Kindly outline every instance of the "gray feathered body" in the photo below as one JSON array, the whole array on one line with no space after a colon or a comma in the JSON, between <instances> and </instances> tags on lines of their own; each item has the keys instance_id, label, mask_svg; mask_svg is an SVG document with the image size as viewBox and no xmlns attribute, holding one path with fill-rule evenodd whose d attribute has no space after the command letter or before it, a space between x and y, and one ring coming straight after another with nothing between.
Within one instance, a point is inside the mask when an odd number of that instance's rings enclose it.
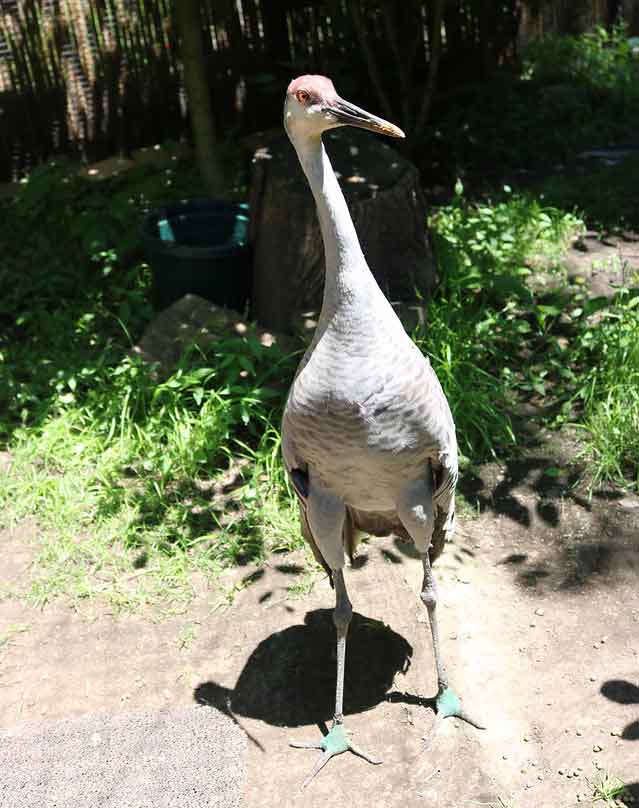
<instances>
[{"instance_id":1,"label":"gray feathered body","mask_svg":"<svg viewBox=\"0 0 639 808\"><path fill-rule=\"evenodd\" d=\"M435 524L431 557L436 557L443 547L445 536L452 528L454 513L454 490L457 478L457 449L453 419L441 386L430 364L406 334L397 316L370 274L370 279L355 297L324 313L313 341L301 363L288 397L283 422L283 453L287 469L313 470L315 480L344 499L354 528L373 535L395 534L409 538L394 509L402 488L408 481L432 475Z\"/></svg>"},{"instance_id":2,"label":"gray feathered body","mask_svg":"<svg viewBox=\"0 0 639 808\"><path fill-rule=\"evenodd\" d=\"M325 247L326 273L322 310L314 338L299 367L286 404L282 429L283 457L289 474L296 469L310 481L311 489L323 490L344 503L346 514L343 542L348 553L354 548L357 531L377 535L395 534L410 538L398 515L399 498L418 480L432 493L432 519L431 558L437 557L454 523L454 492L457 479L457 447L453 419L442 389L430 363L413 343L368 268L345 201L320 138L292 138L316 202ZM328 567L309 529L303 494L300 498L303 532L323 566Z\"/></svg>"}]
</instances>

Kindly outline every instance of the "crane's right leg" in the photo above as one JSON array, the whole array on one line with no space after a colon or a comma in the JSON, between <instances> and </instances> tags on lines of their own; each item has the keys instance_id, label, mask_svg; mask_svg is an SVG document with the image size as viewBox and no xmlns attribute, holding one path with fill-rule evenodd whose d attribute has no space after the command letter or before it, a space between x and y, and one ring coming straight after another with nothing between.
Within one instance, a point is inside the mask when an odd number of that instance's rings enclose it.
<instances>
[{"instance_id":1,"label":"crane's right leg","mask_svg":"<svg viewBox=\"0 0 639 808\"><path fill-rule=\"evenodd\" d=\"M342 532L344 528L345 510L343 502L332 494L311 485L306 505L308 524L317 546L332 572L336 595L336 604L333 616L337 637L337 668L335 702L335 711L331 731L318 742L291 742L292 746L300 748L317 748L323 752L302 785L307 786L310 782L332 757L349 750L376 765L382 762L369 755L351 743L346 733L343 722L343 701L346 643L349 625L352 617L352 608L347 592L343 574L344 558Z\"/></svg>"}]
</instances>

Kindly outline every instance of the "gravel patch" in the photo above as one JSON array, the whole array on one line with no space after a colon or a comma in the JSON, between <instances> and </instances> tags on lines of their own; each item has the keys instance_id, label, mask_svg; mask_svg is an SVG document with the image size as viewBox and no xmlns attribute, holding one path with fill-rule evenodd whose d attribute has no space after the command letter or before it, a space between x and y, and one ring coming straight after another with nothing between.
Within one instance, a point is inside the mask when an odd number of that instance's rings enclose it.
<instances>
[{"instance_id":1,"label":"gravel patch","mask_svg":"<svg viewBox=\"0 0 639 808\"><path fill-rule=\"evenodd\" d=\"M246 772L246 735L230 718L217 711L197 706L178 710L166 710L109 715L101 714L50 722L27 722L0 733L0 805L18 808L170 808L240 808Z\"/></svg>"}]
</instances>

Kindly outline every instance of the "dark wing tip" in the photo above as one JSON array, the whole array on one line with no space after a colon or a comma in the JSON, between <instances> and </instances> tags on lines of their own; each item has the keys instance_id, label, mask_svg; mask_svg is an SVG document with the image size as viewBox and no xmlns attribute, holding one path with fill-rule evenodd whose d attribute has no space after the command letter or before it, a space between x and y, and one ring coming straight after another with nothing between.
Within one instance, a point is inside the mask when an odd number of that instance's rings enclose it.
<instances>
[{"instance_id":1,"label":"dark wing tip","mask_svg":"<svg viewBox=\"0 0 639 808\"><path fill-rule=\"evenodd\" d=\"M308 474L297 468L291 470L290 475L292 482L298 495L304 500L308 499L309 487L309 483Z\"/></svg>"}]
</instances>

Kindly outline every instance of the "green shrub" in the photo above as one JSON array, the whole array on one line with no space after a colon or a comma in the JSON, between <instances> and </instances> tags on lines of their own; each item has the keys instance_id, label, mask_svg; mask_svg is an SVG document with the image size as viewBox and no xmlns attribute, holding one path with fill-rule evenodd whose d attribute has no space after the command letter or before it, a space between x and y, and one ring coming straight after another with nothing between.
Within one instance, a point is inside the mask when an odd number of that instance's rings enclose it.
<instances>
[{"instance_id":1,"label":"green shrub","mask_svg":"<svg viewBox=\"0 0 639 808\"><path fill-rule=\"evenodd\" d=\"M610 30L600 27L575 37L569 36L557 36L534 40L528 45L524 57L524 74L527 79L541 86L565 83L585 94L590 105L605 104L619 114L623 114L635 108L639 100L639 89L637 82L639 67L633 55L626 26L621 23Z\"/></svg>"},{"instance_id":2,"label":"green shrub","mask_svg":"<svg viewBox=\"0 0 639 808\"><path fill-rule=\"evenodd\" d=\"M519 168L553 174L557 165L572 162L582 150L635 141L636 122L639 118L639 59L633 56L624 27L617 27L611 31L601 29L575 37L555 36L533 41L525 51L520 66L506 66L481 83L469 83L441 97L433 113L435 124L428 132L423 147L425 172L432 173L432 162L438 162L444 183L462 174L499 179Z\"/></svg>"},{"instance_id":3,"label":"green shrub","mask_svg":"<svg viewBox=\"0 0 639 808\"><path fill-rule=\"evenodd\" d=\"M101 590L91 571L99 568L109 581L108 594L122 605L128 597L117 583L136 558L183 591L187 568L213 572L221 563L260 557L269 546L294 546L299 540L294 500L284 481L279 452L279 423L287 381L292 377L297 359L262 345L254 332L217 341L205 351L188 351L170 377L158 382L153 371L130 351L151 317L149 268L140 261L138 229L145 209L156 199L197 193L179 173L143 169L100 184L78 178L67 164L36 171L17 198L4 206L0 238L11 247L0 266L0 280L6 293L0 303L0 439L13 457L9 472L0 478L0 500L3 524L32 514L46 529L33 594L40 603L62 591L79 598ZM216 493L230 474L229 492Z\"/></svg>"},{"instance_id":4,"label":"green shrub","mask_svg":"<svg viewBox=\"0 0 639 808\"><path fill-rule=\"evenodd\" d=\"M585 436L584 455L588 458L590 473L595 484L609 479L622 484L632 479L639 486L639 295L637 291L620 290L613 301L598 299L587 302L581 315L583 326L577 345L577 360L584 369L583 379L578 395L583 402L583 425Z\"/></svg>"},{"instance_id":5,"label":"green shrub","mask_svg":"<svg viewBox=\"0 0 639 808\"><path fill-rule=\"evenodd\" d=\"M583 224L572 215L541 206L536 200L506 192L505 199L496 203L468 203L462 196L462 187L458 183L455 201L434 214L430 222L441 278L441 285L427 307L426 333L419 336L420 342L430 355L455 417L462 453L475 462L489 455L495 455L515 443L511 414L518 399L527 395L546 395L546 377L562 373L565 359L557 356L558 344L549 327L561 312L551 293L535 292L530 282L533 272L531 260L543 254L552 264L557 262L572 237L581 232Z\"/></svg>"}]
</instances>

